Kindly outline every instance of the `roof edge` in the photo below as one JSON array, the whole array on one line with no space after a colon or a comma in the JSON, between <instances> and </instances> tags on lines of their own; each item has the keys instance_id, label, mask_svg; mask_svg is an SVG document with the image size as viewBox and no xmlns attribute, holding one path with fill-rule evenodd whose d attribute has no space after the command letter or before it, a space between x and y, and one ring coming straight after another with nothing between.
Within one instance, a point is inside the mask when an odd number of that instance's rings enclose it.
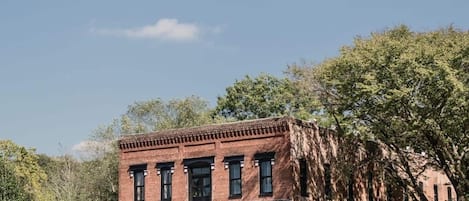
<instances>
[{"instance_id":1,"label":"roof edge","mask_svg":"<svg viewBox=\"0 0 469 201\"><path fill-rule=\"evenodd\" d=\"M172 145L183 143L202 141L208 141L218 139L241 137L246 137L251 136L285 132L290 130L288 124L298 124L305 125L309 123L289 116L284 116L282 117L274 117L225 123L215 124L186 128L172 129L148 133L132 135L126 135L122 136L118 143L121 150L132 150L144 148L159 147L159 146Z\"/></svg>"}]
</instances>

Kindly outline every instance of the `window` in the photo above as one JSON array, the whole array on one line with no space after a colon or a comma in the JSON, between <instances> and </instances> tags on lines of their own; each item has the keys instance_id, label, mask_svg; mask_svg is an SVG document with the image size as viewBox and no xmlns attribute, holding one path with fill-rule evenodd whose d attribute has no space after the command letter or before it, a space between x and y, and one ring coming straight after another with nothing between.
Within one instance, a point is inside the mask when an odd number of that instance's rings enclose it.
<instances>
[{"instance_id":1,"label":"window","mask_svg":"<svg viewBox=\"0 0 469 201\"><path fill-rule=\"evenodd\" d=\"M261 166L260 173L260 187L261 195L271 195L272 193L272 170L271 161L269 160L264 160L260 161L260 168Z\"/></svg>"},{"instance_id":2,"label":"window","mask_svg":"<svg viewBox=\"0 0 469 201\"><path fill-rule=\"evenodd\" d=\"M162 201L170 201L172 198L172 174L174 171L174 164L173 162L170 162L166 163L157 163L156 167L158 173L161 177L161 196L160 196Z\"/></svg>"},{"instance_id":3,"label":"window","mask_svg":"<svg viewBox=\"0 0 469 201\"><path fill-rule=\"evenodd\" d=\"M373 175L372 171L369 170L368 173L368 183L367 187L368 195L368 199L369 201L373 201L374 200L373 187Z\"/></svg>"},{"instance_id":4,"label":"window","mask_svg":"<svg viewBox=\"0 0 469 201\"><path fill-rule=\"evenodd\" d=\"M230 197L241 197L241 170L240 163L238 162L233 162L229 164L230 184Z\"/></svg>"},{"instance_id":5,"label":"window","mask_svg":"<svg viewBox=\"0 0 469 201\"><path fill-rule=\"evenodd\" d=\"M434 201L438 201L438 185L433 185L434 195Z\"/></svg>"},{"instance_id":6,"label":"window","mask_svg":"<svg viewBox=\"0 0 469 201\"><path fill-rule=\"evenodd\" d=\"M225 165L225 169L227 166L229 170L229 198L241 198L242 196L242 178L241 180L242 174L242 168L244 164L244 156L233 156L229 157L225 157L224 161Z\"/></svg>"},{"instance_id":7,"label":"window","mask_svg":"<svg viewBox=\"0 0 469 201\"><path fill-rule=\"evenodd\" d=\"M354 184L355 180L353 170L351 170L349 174L348 181L348 199L346 200L350 201L353 201L354 199Z\"/></svg>"},{"instance_id":8,"label":"window","mask_svg":"<svg viewBox=\"0 0 469 201\"><path fill-rule=\"evenodd\" d=\"M453 201L452 196L452 191L451 187L447 187L448 201Z\"/></svg>"},{"instance_id":9,"label":"window","mask_svg":"<svg viewBox=\"0 0 469 201\"><path fill-rule=\"evenodd\" d=\"M214 157L207 157L205 158L185 159L184 162L185 169L188 169L189 187L189 201L210 201L211 199L212 188L211 187L211 169L214 168Z\"/></svg>"},{"instance_id":10,"label":"window","mask_svg":"<svg viewBox=\"0 0 469 201\"><path fill-rule=\"evenodd\" d=\"M423 182L419 182L418 184L420 192L421 191L423 191Z\"/></svg>"},{"instance_id":11,"label":"window","mask_svg":"<svg viewBox=\"0 0 469 201\"><path fill-rule=\"evenodd\" d=\"M330 164L324 164L324 173L325 189L325 194L326 200L332 200L332 192L331 175L331 169Z\"/></svg>"},{"instance_id":12,"label":"window","mask_svg":"<svg viewBox=\"0 0 469 201\"><path fill-rule=\"evenodd\" d=\"M260 195L263 196L270 196L273 194L272 175L272 166L274 163L274 159L275 153L271 152L269 153L264 153L256 154L255 157L256 162L260 167L260 181Z\"/></svg>"},{"instance_id":13,"label":"window","mask_svg":"<svg viewBox=\"0 0 469 201\"><path fill-rule=\"evenodd\" d=\"M170 201L172 196L172 178L171 169L166 169L166 168L161 170L161 200L164 201Z\"/></svg>"},{"instance_id":14,"label":"window","mask_svg":"<svg viewBox=\"0 0 469 201\"><path fill-rule=\"evenodd\" d=\"M191 196L193 201L206 201L211 200L211 173L210 166L205 166L201 167L192 167L190 170L190 174Z\"/></svg>"},{"instance_id":15,"label":"window","mask_svg":"<svg viewBox=\"0 0 469 201\"><path fill-rule=\"evenodd\" d=\"M305 159L300 159L299 163L300 167L300 190L301 196L307 196L307 164Z\"/></svg>"},{"instance_id":16,"label":"window","mask_svg":"<svg viewBox=\"0 0 469 201\"><path fill-rule=\"evenodd\" d=\"M144 201L145 199L145 182L146 170L147 164L143 164L139 165L134 165L129 168L130 175L134 178L134 200L137 201Z\"/></svg>"},{"instance_id":17,"label":"window","mask_svg":"<svg viewBox=\"0 0 469 201\"><path fill-rule=\"evenodd\" d=\"M135 180L134 178L134 183L135 201L144 201L144 191L145 186L144 175L143 171L136 171L134 174Z\"/></svg>"}]
</instances>

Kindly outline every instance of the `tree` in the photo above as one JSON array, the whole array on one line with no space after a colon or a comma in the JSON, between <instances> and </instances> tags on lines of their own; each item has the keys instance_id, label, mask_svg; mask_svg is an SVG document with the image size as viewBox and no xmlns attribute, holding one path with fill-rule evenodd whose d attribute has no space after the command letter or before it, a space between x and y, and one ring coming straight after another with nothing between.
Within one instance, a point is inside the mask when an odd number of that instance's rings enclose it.
<instances>
[{"instance_id":1,"label":"tree","mask_svg":"<svg viewBox=\"0 0 469 201\"><path fill-rule=\"evenodd\" d=\"M183 99L175 99L168 101L164 101L158 98L146 101L140 101L128 106L127 112L117 119L115 119L108 125L98 127L93 133L88 141L87 151L85 160L80 163L80 167L77 173L82 179L79 186L79 197L75 200L87 200L99 201L101 200L118 201L118 151L117 141L120 135L149 132L163 129L178 128L197 126L221 121L220 119L216 120L210 117L210 110L207 102L196 96L191 96Z\"/></svg>"},{"instance_id":2,"label":"tree","mask_svg":"<svg viewBox=\"0 0 469 201\"><path fill-rule=\"evenodd\" d=\"M12 200L19 201L25 201L29 200L29 197L25 191L23 186L19 181L14 172L13 168L7 163L6 159L2 156L0 156L0 201L8 201Z\"/></svg>"},{"instance_id":3,"label":"tree","mask_svg":"<svg viewBox=\"0 0 469 201\"><path fill-rule=\"evenodd\" d=\"M122 131L131 133L134 132L149 132L164 129L189 127L202 125L217 122L210 115L211 110L208 106L208 102L196 96L192 96L182 99L174 99L166 102L158 98L146 101L136 102L128 107L127 113L121 117L121 123L123 124Z\"/></svg>"},{"instance_id":4,"label":"tree","mask_svg":"<svg viewBox=\"0 0 469 201\"><path fill-rule=\"evenodd\" d=\"M309 87L309 91L317 94L329 113L336 117L338 130L346 134L355 134L367 139L379 140L397 156L390 167L396 171L404 172L406 177L400 180L403 184L411 186L420 200L427 200L417 185L418 172L412 171L412 155L406 151L406 147L411 146L415 152L425 152L426 163L421 165L420 170L432 165L444 171L455 188L458 201L469 200L469 111L469 32L457 30L452 27L429 32L412 32L405 26L399 26L392 29L373 34L368 38L356 38L353 45L343 47L339 56L330 59L312 68L295 69L291 70L302 80L304 85Z\"/></svg>"},{"instance_id":5,"label":"tree","mask_svg":"<svg viewBox=\"0 0 469 201\"><path fill-rule=\"evenodd\" d=\"M47 176L42 168L38 165L38 157L35 153L35 149L27 149L12 142L8 140L0 140L0 157L2 160L2 162L7 169L12 168L8 171L12 171L13 175L11 175L15 177L17 187L20 187L19 192L25 192L20 195L24 195L26 200L30 200L41 201L50 200L50 193L45 186Z\"/></svg>"},{"instance_id":6,"label":"tree","mask_svg":"<svg viewBox=\"0 0 469 201\"><path fill-rule=\"evenodd\" d=\"M247 76L243 79L235 82L233 85L226 88L226 95L218 97L217 106L215 110L215 115L219 115L228 118L239 120L262 118L275 116L290 115L303 119L311 118L313 112L317 110L316 100L312 97L302 93L289 79L285 78L281 79L268 74L262 74L254 78Z\"/></svg>"},{"instance_id":7,"label":"tree","mask_svg":"<svg viewBox=\"0 0 469 201\"><path fill-rule=\"evenodd\" d=\"M55 157L50 157L43 154L39 154L39 164L45 171L48 176L47 181L47 188L51 191L52 195L49 201L71 201L84 200L79 198L83 191L79 188L87 181L81 179L79 174L81 167L81 163L75 159L70 155L65 154L61 156Z\"/></svg>"}]
</instances>

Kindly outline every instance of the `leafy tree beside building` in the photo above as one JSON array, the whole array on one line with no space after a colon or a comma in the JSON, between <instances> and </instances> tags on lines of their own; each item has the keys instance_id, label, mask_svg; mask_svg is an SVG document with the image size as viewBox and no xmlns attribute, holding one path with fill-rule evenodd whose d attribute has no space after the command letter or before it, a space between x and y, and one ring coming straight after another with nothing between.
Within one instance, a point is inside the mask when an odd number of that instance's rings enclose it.
<instances>
[{"instance_id":1,"label":"leafy tree beside building","mask_svg":"<svg viewBox=\"0 0 469 201\"><path fill-rule=\"evenodd\" d=\"M301 119L308 119L312 117L313 112L318 111L318 103L316 99L300 90L295 85L289 78L278 78L268 74L262 74L256 77L246 76L244 79L235 81L233 85L226 88L226 94L218 97L217 105L213 115L219 115L228 119L241 120L262 118L287 115L294 116Z\"/></svg>"},{"instance_id":2,"label":"leafy tree beside building","mask_svg":"<svg viewBox=\"0 0 469 201\"><path fill-rule=\"evenodd\" d=\"M392 29L373 34L369 37L357 37L352 46L343 46L339 56L329 59L314 67L289 69L297 76L308 91L317 95L328 112L336 117L338 129L344 133L357 135L365 139L379 140L400 157L389 161L395 167L408 168L409 155L405 152L407 147L411 147L415 152L424 153L428 163L420 165L442 169L456 190L459 201L469 200L469 55L469 32L455 29L451 27L428 32L414 32L405 26L399 26ZM417 174L409 171L401 179L402 184L413 188L419 200L426 200L416 181Z\"/></svg>"}]
</instances>

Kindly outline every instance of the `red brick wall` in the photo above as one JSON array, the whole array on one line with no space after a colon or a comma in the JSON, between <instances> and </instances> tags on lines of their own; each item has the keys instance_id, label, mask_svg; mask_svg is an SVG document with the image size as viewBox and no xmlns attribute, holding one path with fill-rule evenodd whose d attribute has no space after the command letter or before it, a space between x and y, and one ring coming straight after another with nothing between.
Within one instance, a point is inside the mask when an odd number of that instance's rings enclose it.
<instances>
[{"instance_id":1,"label":"red brick wall","mask_svg":"<svg viewBox=\"0 0 469 201\"><path fill-rule=\"evenodd\" d=\"M160 177L156 172L155 163L170 162L174 162L175 168L172 185L173 195L173 200L188 200L188 174L183 171L183 159L211 156L215 156L215 168L212 172L212 200L228 200L229 192L229 170L224 168L223 160L225 156L244 155L244 168L242 168L242 199L237 200L261 200L284 199L291 198L292 194L291 188L293 184L292 181L289 151L290 149L288 132L274 133L265 135L226 140L221 139L213 140L206 140L172 146L163 147L156 149L132 152L127 152L121 151L120 155L119 174L119 200L124 201L133 201L133 179L129 177L128 170L129 166L137 164L147 163L148 174L145 178L145 201L155 201L160 200ZM273 195L266 197L259 197L259 167L254 166L254 154L263 152L276 152L275 157L275 163L272 167L273 179Z\"/></svg>"},{"instance_id":2,"label":"red brick wall","mask_svg":"<svg viewBox=\"0 0 469 201\"><path fill-rule=\"evenodd\" d=\"M223 158L229 156L244 155L244 168L242 168L242 198L233 200L271 200L280 199L303 200L324 200L324 163L331 164L332 182L332 200L345 200L348 195L348 177L343 173L348 171L348 167L357 167L354 171L354 200L368 200L367 183L367 173L370 169L373 173L373 194L374 200L386 200L386 188L383 181L383 167L379 167L378 163L374 163L365 147L369 145L339 138L335 133L326 129L321 130L312 124L287 118L273 119L247 122L255 127L246 128L244 123L238 123L227 125L213 125L208 130L204 128L186 129L175 133L180 136L186 132L190 135L190 140L168 139L168 143L157 143L154 138L166 140L170 131L161 137L153 135L141 135L130 139L121 146L119 170L119 201L133 201L133 178L129 178L129 166L146 163L148 172L145 178L145 201L160 201L161 178L156 172L155 163L174 162L175 170L173 175L172 190L173 200L179 201L188 200L188 174L184 172L183 159L213 156L215 168L212 172L212 201L228 200L229 194L229 170L224 168ZM265 152L275 152L275 163L272 167L273 181L273 196L259 197L259 167L254 166L254 154ZM433 185L438 184L439 201L447 200L448 179L440 171L427 170L421 179L424 183L424 190L429 200L433 200ZM299 180L299 166L298 161L302 158L306 159L308 166L308 197L300 197ZM282 122L289 122L286 127L265 126L265 122L270 123L275 122L275 126L283 126ZM214 138L211 131L220 133ZM452 189L453 201L457 197ZM379 150L381 156L384 151ZM199 134L193 135L196 130Z\"/></svg>"}]
</instances>

